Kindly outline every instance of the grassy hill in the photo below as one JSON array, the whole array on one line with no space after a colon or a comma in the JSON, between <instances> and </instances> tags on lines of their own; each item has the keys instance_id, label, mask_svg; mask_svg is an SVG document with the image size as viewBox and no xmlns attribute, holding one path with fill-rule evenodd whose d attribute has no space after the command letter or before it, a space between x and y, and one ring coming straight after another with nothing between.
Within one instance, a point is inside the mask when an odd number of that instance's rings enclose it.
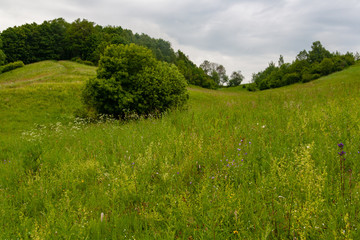
<instances>
[{"instance_id":1,"label":"grassy hill","mask_svg":"<svg viewBox=\"0 0 360 240\"><path fill-rule=\"evenodd\" d=\"M0 199L0 239L22 238L27 239L206 239L282 239L286 238L339 239L360 239L359 224L360 188L360 65L355 65L346 70L306 84L297 84L283 88L258 92L248 92L241 89L207 90L189 86L190 98L188 110L168 113L162 119L142 119L125 123L112 120L89 124L73 117L73 111L80 106L80 91L84 81L95 74L95 68L69 62L46 61L34 64L0 75Z\"/></svg>"},{"instance_id":2,"label":"grassy hill","mask_svg":"<svg viewBox=\"0 0 360 240\"><path fill-rule=\"evenodd\" d=\"M2 122L0 126L0 132L8 137L30 128L37 124L46 124L60 122L67 122L72 119L74 110L79 107L80 101L80 97L79 93L84 83L88 78L96 75L96 68L67 61L54 62L56 61L45 61L39 63L31 64L7 73L0 74L0 118Z\"/></svg>"}]
</instances>

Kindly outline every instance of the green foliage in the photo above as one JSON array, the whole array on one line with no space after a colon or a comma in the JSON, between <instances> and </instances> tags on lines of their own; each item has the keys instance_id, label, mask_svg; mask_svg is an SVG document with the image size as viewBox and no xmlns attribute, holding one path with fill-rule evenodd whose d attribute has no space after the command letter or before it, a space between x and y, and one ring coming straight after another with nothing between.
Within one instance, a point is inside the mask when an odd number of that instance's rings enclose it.
<instances>
[{"instance_id":1,"label":"green foliage","mask_svg":"<svg viewBox=\"0 0 360 240\"><path fill-rule=\"evenodd\" d=\"M320 63L325 58L329 58L332 56L330 52L324 48L320 42L321 41L314 41L311 47L312 49L308 54L308 59L310 63L316 63L314 62Z\"/></svg>"},{"instance_id":2,"label":"green foliage","mask_svg":"<svg viewBox=\"0 0 360 240\"><path fill-rule=\"evenodd\" d=\"M3 45L2 42L1 37L0 40L0 66L4 65L6 61L6 56L2 50Z\"/></svg>"},{"instance_id":3,"label":"green foliage","mask_svg":"<svg viewBox=\"0 0 360 240\"><path fill-rule=\"evenodd\" d=\"M8 72L15 69L20 68L24 66L24 63L21 61L16 61L18 62L9 63L5 65L0 67L0 73L3 73Z\"/></svg>"},{"instance_id":4,"label":"green foliage","mask_svg":"<svg viewBox=\"0 0 360 240\"><path fill-rule=\"evenodd\" d=\"M257 90L257 85L254 83L249 83L249 85L248 83L246 87L248 91L257 91L258 89Z\"/></svg>"},{"instance_id":5,"label":"green foliage","mask_svg":"<svg viewBox=\"0 0 360 240\"><path fill-rule=\"evenodd\" d=\"M333 59L328 58L324 58L321 62L319 66L320 72L320 74L324 76L329 74L333 72L334 70L334 64L332 60Z\"/></svg>"},{"instance_id":6,"label":"green foliage","mask_svg":"<svg viewBox=\"0 0 360 240\"><path fill-rule=\"evenodd\" d=\"M68 26L65 38L68 58L73 59L71 58L78 57L81 59L89 59L94 49L97 45L95 34L95 23L89 21L85 19L81 20L77 19Z\"/></svg>"},{"instance_id":7,"label":"green foliage","mask_svg":"<svg viewBox=\"0 0 360 240\"><path fill-rule=\"evenodd\" d=\"M293 84L301 81L301 77L299 73L295 72L291 72L293 73L288 73L283 76L283 83L284 81L285 85L288 85Z\"/></svg>"},{"instance_id":8,"label":"green foliage","mask_svg":"<svg viewBox=\"0 0 360 240\"><path fill-rule=\"evenodd\" d=\"M4 65L6 61L6 56L0 48L0 66Z\"/></svg>"},{"instance_id":9,"label":"green foliage","mask_svg":"<svg viewBox=\"0 0 360 240\"><path fill-rule=\"evenodd\" d=\"M171 108L183 106L187 99L186 86L186 81L175 66L164 62L157 61L149 49L133 44L128 45L111 45L105 50L104 54L100 60L99 67L97 71L97 78L90 79L87 83L83 95L84 102L89 110L101 114L113 115L117 117L124 118L131 114L146 115L161 113Z\"/></svg>"},{"instance_id":10,"label":"green foliage","mask_svg":"<svg viewBox=\"0 0 360 240\"><path fill-rule=\"evenodd\" d=\"M192 62L189 59L184 53L179 50L176 54L176 61L175 63L179 70L183 75L188 82L190 84L200 86L206 88L215 89L217 86L213 79L212 79L207 75L205 73L202 68L198 67Z\"/></svg>"},{"instance_id":11,"label":"green foliage","mask_svg":"<svg viewBox=\"0 0 360 240\"><path fill-rule=\"evenodd\" d=\"M244 78L244 77L241 73L241 71L237 71L237 72L234 71L231 76L231 77L229 81L229 87L239 86L243 80Z\"/></svg>"},{"instance_id":12,"label":"green foliage","mask_svg":"<svg viewBox=\"0 0 360 240\"><path fill-rule=\"evenodd\" d=\"M70 60L78 63L83 64L90 66L94 66L94 63L90 61L84 60L80 59L82 58L76 57Z\"/></svg>"},{"instance_id":13,"label":"green foliage","mask_svg":"<svg viewBox=\"0 0 360 240\"><path fill-rule=\"evenodd\" d=\"M3 50L7 57L8 62L12 62L20 60L27 64L30 63L48 59L56 59L54 60L65 58L65 44L64 40L65 36L65 32L68 24L61 18L50 21L45 21L43 24L39 25L35 23L31 24L26 24L18 27L8 28L1 33L1 37L3 41Z\"/></svg>"},{"instance_id":14,"label":"green foliage","mask_svg":"<svg viewBox=\"0 0 360 240\"><path fill-rule=\"evenodd\" d=\"M224 86L224 84L227 84L229 80L229 78L226 74L226 70L225 70L224 66L217 63L210 62L207 60L205 60L200 66L200 67L208 77L212 78L211 79L216 85L218 87Z\"/></svg>"},{"instance_id":15,"label":"green foliage","mask_svg":"<svg viewBox=\"0 0 360 240\"><path fill-rule=\"evenodd\" d=\"M266 69L253 75L252 83L255 83L260 90L280 87L300 82L308 82L321 77L321 76L325 76L337 71L340 71L349 66L353 65L355 61L354 55L350 53L343 55L337 52L332 54L322 46L320 42L318 41L313 43L312 50L308 52L304 50L299 53L296 58L291 64L282 62L284 61L280 54L279 65L277 68L272 61Z\"/></svg>"}]
</instances>

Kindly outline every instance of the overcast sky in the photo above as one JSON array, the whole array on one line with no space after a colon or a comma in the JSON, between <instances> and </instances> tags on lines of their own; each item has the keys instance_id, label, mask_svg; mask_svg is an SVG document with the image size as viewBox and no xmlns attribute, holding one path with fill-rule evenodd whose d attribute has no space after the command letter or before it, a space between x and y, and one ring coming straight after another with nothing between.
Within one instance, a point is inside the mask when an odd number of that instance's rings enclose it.
<instances>
[{"instance_id":1,"label":"overcast sky","mask_svg":"<svg viewBox=\"0 0 360 240\"><path fill-rule=\"evenodd\" d=\"M233 70L241 70L246 77L245 82L250 81L252 73L260 71L267 67L270 61L277 62L280 54L284 56L285 62L291 62L302 49L310 50L312 42L319 40L325 48L332 52L337 50L343 53L348 51L360 53L360 0L354 0L185 0L48 0L0 0L0 32L6 28L34 22L39 23L61 17L70 22L78 18L84 18L101 26L112 25L130 29L135 33L145 33L153 37L170 41L175 51L179 49L189 56L192 61L198 65L207 60L224 65L229 76Z\"/></svg>"}]
</instances>

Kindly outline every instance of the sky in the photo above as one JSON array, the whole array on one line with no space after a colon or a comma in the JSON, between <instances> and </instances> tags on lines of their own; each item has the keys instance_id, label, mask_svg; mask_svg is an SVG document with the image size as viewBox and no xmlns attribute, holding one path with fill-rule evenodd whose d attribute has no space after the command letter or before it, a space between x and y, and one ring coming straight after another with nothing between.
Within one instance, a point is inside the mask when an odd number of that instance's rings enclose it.
<instances>
[{"instance_id":1,"label":"sky","mask_svg":"<svg viewBox=\"0 0 360 240\"><path fill-rule=\"evenodd\" d=\"M185 0L55 0L0 0L0 32L10 27L36 22L40 25L43 21L63 17L66 21L71 22L78 18L91 21L103 26L119 26L131 30L135 33L144 33L155 38L161 38L170 42L175 51L179 49L187 55L198 66L205 60L224 65L229 76L232 72L240 70L245 77L244 82L250 82L252 74L264 70L271 61L277 63L279 56L283 55L285 62L292 62L298 53L305 49L310 51L313 41L320 41L325 48L331 52L360 52L360 0L354 0Z\"/></svg>"}]
</instances>

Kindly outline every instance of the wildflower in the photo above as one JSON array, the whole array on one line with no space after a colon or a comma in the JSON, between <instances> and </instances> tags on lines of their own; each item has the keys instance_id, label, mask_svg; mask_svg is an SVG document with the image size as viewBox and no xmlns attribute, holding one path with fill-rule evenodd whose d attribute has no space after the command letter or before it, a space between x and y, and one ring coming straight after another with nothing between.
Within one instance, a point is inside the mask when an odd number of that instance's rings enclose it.
<instances>
[{"instance_id":1,"label":"wildflower","mask_svg":"<svg viewBox=\"0 0 360 240\"><path fill-rule=\"evenodd\" d=\"M238 234L238 231L234 230L236 231L233 231L234 234Z\"/></svg>"},{"instance_id":2,"label":"wildflower","mask_svg":"<svg viewBox=\"0 0 360 240\"><path fill-rule=\"evenodd\" d=\"M179 172L176 173L179 174Z\"/></svg>"},{"instance_id":3,"label":"wildflower","mask_svg":"<svg viewBox=\"0 0 360 240\"><path fill-rule=\"evenodd\" d=\"M343 149L344 145L343 143L339 143L338 146L339 148Z\"/></svg>"},{"instance_id":4,"label":"wildflower","mask_svg":"<svg viewBox=\"0 0 360 240\"><path fill-rule=\"evenodd\" d=\"M267 125L263 125L262 128L265 128L266 126Z\"/></svg>"},{"instance_id":5,"label":"wildflower","mask_svg":"<svg viewBox=\"0 0 360 240\"><path fill-rule=\"evenodd\" d=\"M251 142L248 143L251 144Z\"/></svg>"},{"instance_id":6,"label":"wildflower","mask_svg":"<svg viewBox=\"0 0 360 240\"><path fill-rule=\"evenodd\" d=\"M191 184L192 184L191 180L190 183Z\"/></svg>"},{"instance_id":7,"label":"wildflower","mask_svg":"<svg viewBox=\"0 0 360 240\"><path fill-rule=\"evenodd\" d=\"M346 152L342 151L337 153L341 156L342 156L346 154Z\"/></svg>"}]
</instances>

